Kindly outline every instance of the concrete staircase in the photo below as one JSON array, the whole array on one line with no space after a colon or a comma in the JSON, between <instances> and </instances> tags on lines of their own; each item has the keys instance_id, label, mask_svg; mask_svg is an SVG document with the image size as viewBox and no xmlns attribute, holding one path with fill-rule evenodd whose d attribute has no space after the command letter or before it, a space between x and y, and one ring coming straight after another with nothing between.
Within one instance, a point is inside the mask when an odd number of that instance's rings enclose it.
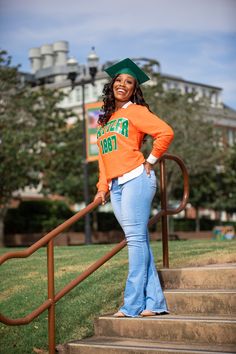
<instances>
[{"instance_id":1,"label":"concrete staircase","mask_svg":"<svg viewBox=\"0 0 236 354\"><path fill-rule=\"evenodd\" d=\"M193 354L236 353L236 264L226 265L176 269L165 269L158 272L165 289L165 294L171 314L167 315L144 318L114 318L110 315L98 318L95 322L95 336L84 340L70 342L60 347L59 353L74 354L142 354L162 354L166 353Z\"/></svg>"}]
</instances>

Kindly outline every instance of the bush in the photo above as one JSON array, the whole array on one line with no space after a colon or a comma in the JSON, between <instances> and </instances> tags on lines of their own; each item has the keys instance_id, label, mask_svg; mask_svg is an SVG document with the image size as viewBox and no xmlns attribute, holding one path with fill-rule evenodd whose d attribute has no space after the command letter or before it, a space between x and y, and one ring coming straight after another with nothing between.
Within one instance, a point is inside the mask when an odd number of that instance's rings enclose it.
<instances>
[{"instance_id":1,"label":"bush","mask_svg":"<svg viewBox=\"0 0 236 354\"><path fill-rule=\"evenodd\" d=\"M9 209L5 221L5 234L14 234L19 233L19 234L42 233L49 232L69 218L74 215L74 212L70 210L68 206L65 202L61 201L41 200L43 201L22 201L18 208ZM95 212L98 227L98 231L106 232L112 230L121 230L121 229L113 213ZM84 232L84 217L72 225L70 229L71 231L80 232ZM91 213L91 228L92 226L93 216Z\"/></svg>"},{"instance_id":2,"label":"bush","mask_svg":"<svg viewBox=\"0 0 236 354\"><path fill-rule=\"evenodd\" d=\"M194 219L180 218L182 219L173 218L172 221L174 225L174 227L173 225L174 231L195 231L195 221Z\"/></svg>"},{"instance_id":3,"label":"bush","mask_svg":"<svg viewBox=\"0 0 236 354\"><path fill-rule=\"evenodd\" d=\"M196 223L195 219L180 218L182 219L173 218L171 222L173 222L173 226L174 232L181 231L195 231ZM206 218L201 218L200 221L200 230L203 231L209 231L213 230L214 226L225 225L231 225L235 227L236 230L236 222L226 222L228 221L223 222L219 220L213 220Z\"/></svg>"},{"instance_id":4,"label":"bush","mask_svg":"<svg viewBox=\"0 0 236 354\"><path fill-rule=\"evenodd\" d=\"M5 234L24 233L32 233L47 232L51 230L73 215L74 214L68 207L65 202L61 201L56 201L45 200L41 201L22 201L17 209L9 209L6 216L5 223Z\"/></svg>"},{"instance_id":5,"label":"bush","mask_svg":"<svg viewBox=\"0 0 236 354\"><path fill-rule=\"evenodd\" d=\"M112 212L97 212L97 221L98 231L104 232L112 230L121 230L121 228L115 216Z\"/></svg>"},{"instance_id":6,"label":"bush","mask_svg":"<svg viewBox=\"0 0 236 354\"><path fill-rule=\"evenodd\" d=\"M41 201L25 201L21 202L18 208L10 209L8 211L5 222L5 234L14 234L19 233L19 234L42 233L49 232L69 218L74 215L74 212L70 209L66 203L62 201L43 200ZM95 211L91 216L91 226L92 228L93 217L96 221L98 231L105 232L113 230L122 230L113 212L101 212ZM170 217L170 233L181 231L195 231L195 219L177 218ZM212 220L205 218L200 218L200 230L205 231L212 230L214 226L222 225L232 225L236 228L236 222L221 222L218 220ZM84 232L84 218L82 218L73 225L70 229L71 231L80 232ZM161 222L159 219L158 223L149 228L152 231L161 231Z\"/></svg>"}]
</instances>

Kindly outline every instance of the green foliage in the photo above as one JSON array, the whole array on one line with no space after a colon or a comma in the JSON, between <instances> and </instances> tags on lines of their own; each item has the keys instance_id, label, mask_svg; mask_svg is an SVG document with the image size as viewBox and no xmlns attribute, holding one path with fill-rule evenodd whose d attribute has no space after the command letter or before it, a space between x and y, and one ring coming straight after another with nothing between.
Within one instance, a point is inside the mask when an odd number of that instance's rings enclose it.
<instances>
[{"instance_id":1,"label":"green foliage","mask_svg":"<svg viewBox=\"0 0 236 354\"><path fill-rule=\"evenodd\" d=\"M220 171L217 174L216 179L217 187L215 203L214 207L220 210L225 210L230 213L236 212L236 144L234 146L228 149L224 163L221 167Z\"/></svg>"},{"instance_id":2,"label":"green foliage","mask_svg":"<svg viewBox=\"0 0 236 354\"><path fill-rule=\"evenodd\" d=\"M62 91L48 89L44 87L33 88L26 84L22 84L22 76L19 72L17 67L11 67L11 59L5 51L0 51L0 130L1 134L0 139L0 198L1 202L0 215L0 244L2 237L2 228L3 220L6 214L9 203L12 197L16 197L26 187L37 187L41 186L41 190L45 193L56 192L61 192L63 183L63 195L71 194L71 189L75 195L81 184L79 167L81 158L81 139L78 130L79 123L74 126L68 126L68 119L73 113L69 110L63 109L60 104L65 95ZM76 167L78 172L77 177L75 174L68 180L68 176L75 172Z\"/></svg>"},{"instance_id":3,"label":"green foliage","mask_svg":"<svg viewBox=\"0 0 236 354\"><path fill-rule=\"evenodd\" d=\"M173 226L175 232L182 231L195 231L196 227L196 220L194 219L180 218L172 218ZM231 225L235 227L236 229L236 222L223 222L219 220L213 220L206 218L201 218L200 221L200 227L201 231L209 231L213 230L214 226L225 225Z\"/></svg>"},{"instance_id":4,"label":"green foliage","mask_svg":"<svg viewBox=\"0 0 236 354\"><path fill-rule=\"evenodd\" d=\"M163 87L164 82L159 75L154 75L154 85L145 87L145 96L152 110L174 128L175 138L169 150L169 152L179 156L184 162L187 167L190 177L190 201L195 207L202 206L211 206L215 200L216 182L216 166L222 157L222 153L218 148L216 143L217 138L213 123L207 119L209 107L208 102L198 99L195 92L184 94L177 90L164 90ZM172 197L180 197L182 194L182 176L172 162L168 162L167 169L168 191L172 193ZM150 150L150 140L146 147Z\"/></svg>"},{"instance_id":5,"label":"green foliage","mask_svg":"<svg viewBox=\"0 0 236 354\"><path fill-rule=\"evenodd\" d=\"M14 208L8 209L5 219L5 234L24 234L43 233L48 232L62 223L75 214L64 201L40 200L42 201L22 201L18 208ZM105 232L112 230L121 230L121 229L113 213L95 211L94 217L96 213L97 231ZM70 231L81 232L84 230L84 219L81 219L71 226Z\"/></svg>"},{"instance_id":6,"label":"green foliage","mask_svg":"<svg viewBox=\"0 0 236 354\"><path fill-rule=\"evenodd\" d=\"M215 135L212 122L207 121L206 118L208 107L200 100L196 100L196 93L188 93L184 94L177 90L172 90L164 91L161 86L161 81L158 84L147 88L145 94L152 110L169 124L172 126L175 133L175 137L169 151L183 158L191 174L201 173L210 170L211 166L215 166L218 156L218 150L215 146Z\"/></svg>"},{"instance_id":7,"label":"green foliage","mask_svg":"<svg viewBox=\"0 0 236 354\"><path fill-rule=\"evenodd\" d=\"M10 59L5 52L0 52L0 59L1 63L0 72L0 86L1 90L0 99L1 104L0 111L0 132L1 130L0 151L0 197L2 204L6 207L14 192L27 186L37 187L42 177L49 162L55 155L57 146L62 140L67 123L67 119L71 112L67 112L58 105L64 96L62 92L50 90L43 88L33 90L26 85L21 85L19 80L20 76L16 68L10 67Z\"/></svg>"},{"instance_id":8,"label":"green foliage","mask_svg":"<svg viewBox=\"0 0 236 354\"><path fill-rule=\"evenodd\" d=\"M25 201L21 202L18 208L8 209L8 211L5 220L5 232L8 234L21 233L25 234L28 233L47 232L51 230L67 219L74 215L74 214L69 208L63 201L58 201L45 200L41 201Z\"/></svg>"},{"instance_id":9,"label":"green foliage","mask_svg":"<svg viewBox=\"0 0 236 354\"><path fill-rule=\"evenodd\" d=\"M82 122L78 120L72 125L60 132L60 142L55 145L50 157L47 160L44 171L43 188L48 193L55 193L66 197L74 202L81 202L84 200L83 193L83 180L82 157L82 143L83 137L82 126Z\"/></svg>"},{"instance_id":10,"label":"green foliage","mask_svg":"<svg viewBox=\"0 0 236 354\"><path fill-rule=\"evenodd\" d=\"M112 213L106 212L99 212L98 211L97 216L98 231L102 231L104 232L114 230L121 230L121 228L116 218L115 217L113 211Z\"/></svg>"}]
</instances>

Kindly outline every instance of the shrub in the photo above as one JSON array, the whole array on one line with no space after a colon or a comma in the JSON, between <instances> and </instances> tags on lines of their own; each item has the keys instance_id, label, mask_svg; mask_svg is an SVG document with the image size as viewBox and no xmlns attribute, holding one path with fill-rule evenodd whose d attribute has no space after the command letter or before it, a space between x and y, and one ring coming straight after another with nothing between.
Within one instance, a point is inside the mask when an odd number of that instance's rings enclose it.
<instances>
[{"instance_id":1,"label":"shrub","mask_svg":"<svg viewBox=\"0 0 236 354\"><path fill-rule=\"evenodd\" d=\"M62 201L57 201L44 200L40 201L22 201L17 209L9 209L5 221L5 234L22 233L30 233L47 232L54 228L74 214L69 208L66 203Z\"/></svg>"}]
</instances>

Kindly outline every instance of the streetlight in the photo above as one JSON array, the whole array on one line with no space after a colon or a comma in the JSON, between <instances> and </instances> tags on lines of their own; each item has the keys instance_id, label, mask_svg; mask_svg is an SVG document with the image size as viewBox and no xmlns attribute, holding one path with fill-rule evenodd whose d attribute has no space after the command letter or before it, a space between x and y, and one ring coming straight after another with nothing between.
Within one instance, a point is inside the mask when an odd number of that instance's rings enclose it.
<instances>
[{"instance_id":1,"label":"streetlight","mask_svg":"<svg viewBox=\"0 0 236 354\"><path fill-rule=\"evenodd\" d=\"M87 156L87 152L86 145L87 147L86 134L86 122L85 99L85 85L90 84L94 85L95 77L97 72L97 68L99 59L95 52L95 48L92 46L92 50L88 56L87 59L90 77L87 77L85 72L80 73L79 77L81 76L80 80L76 81L79 71L79 66L77 62L74 58L70 58L67 63L68 67L68 78L71 82L71 87L73 91L75 86L81 86L82 90L82 106L83 128L83 164L84 186L84 198L86 206L89 202L88 166ZM85 244L91 244L91 231L90 218L90 214L85 214Z\"/></svg>"}]
</instances>

